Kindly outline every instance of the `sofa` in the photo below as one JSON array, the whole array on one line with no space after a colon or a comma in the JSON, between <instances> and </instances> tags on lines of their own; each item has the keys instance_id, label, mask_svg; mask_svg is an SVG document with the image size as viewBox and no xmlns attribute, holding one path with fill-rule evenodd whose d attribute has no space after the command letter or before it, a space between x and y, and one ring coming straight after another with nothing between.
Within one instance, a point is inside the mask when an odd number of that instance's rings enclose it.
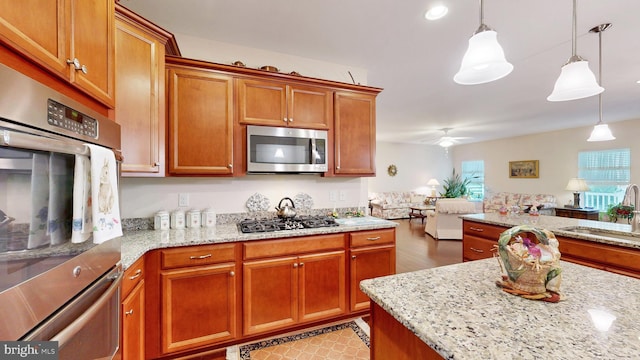
<instances>
[{"instance_id":1,"label":"sofa","mask_svg":"<svg viewBox=\"0 0 640 360\"><path fill-rule=\"evenodd\" d=\"M530 194L520 193L498 192L498 193L486 195L483 204L483 210L485 213L498 212L503 206L509 210L516 204L520 209L528 211L528 208L533 205L543 206L539 209L539 213L545 215L554 215L554 209L556 206L556 199L554 195L544 194Z\"/></svg>"},{"instance_id":2,"label":"sofa","mask_svg":"<svg viewBox=\"0 0 640 360\"><path fill-rule=\"evenodd\" d=\"M463 198L445 198L443 199L438 199L435 205L435 210L431 210L427 211L427 215L425 229L425 233L427 233L435 239L448 239L461 240L463 236L463 231L461 215L468 214L472 214L477 212L475 203Z\"/></svg>"},{"instance_id":3,"label":"sofa","mask_svg":"<svg viewBox=\"0 0 640 360\"><path fill-rule=\"evenodd\" d=\"M371 193L369 197L370 201L371 215L375 217L386 219L394 219L407 218L409 217L410 207L417 207L424 206L424 200L426 199L426 195L417 193L412 191L395 191L389 192Z\"/></svg>"}]
</instances>

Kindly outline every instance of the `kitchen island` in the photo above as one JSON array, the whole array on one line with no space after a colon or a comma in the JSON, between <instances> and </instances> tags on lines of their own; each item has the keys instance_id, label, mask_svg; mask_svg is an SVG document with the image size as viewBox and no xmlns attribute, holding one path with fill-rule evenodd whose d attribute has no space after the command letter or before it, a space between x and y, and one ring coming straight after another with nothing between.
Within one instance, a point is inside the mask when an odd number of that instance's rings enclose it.
<instances>
[{"instance_id":1,"label":"kitchen island","mask_svg":"<svg viewBox=\"0 0 640 360\"><path fill-rule=\"evenodd\" d=\"M563 276L561 290L566 299L556 304L525 299L503 292L495 284L501 275L498 259L481 260L362 281L360 287L372 300L371 360L387 359L392 353L394 359L438 358L453 359L637 359L640 351L640 280L562 261ZM600 310L616 317L608 331L597 330L588 310Z\"/></svg>"}]
</instances>

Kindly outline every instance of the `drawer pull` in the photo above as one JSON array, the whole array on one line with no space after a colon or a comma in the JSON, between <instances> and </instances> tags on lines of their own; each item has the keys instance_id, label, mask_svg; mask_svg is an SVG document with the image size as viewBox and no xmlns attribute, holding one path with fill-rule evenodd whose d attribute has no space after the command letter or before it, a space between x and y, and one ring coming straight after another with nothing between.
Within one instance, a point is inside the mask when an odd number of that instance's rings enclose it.
<instances>
[{"instance_id":1,"label":"drawer pull","mask_svg":"<svg viewBox=\"0 0 640 360\"><path fill-rule=\"evenodd\" d=\"M190 259L195 260L200 259L204 259L209 258L213 255L209 254L205 254L207 255L195 256L190 256Z\"/></svg>"},{"instance_id":2,"label":"drawer pull","mask_svg":"<svg viewBox=\"0 0 640 360\"><path fill-rule=\"evenodd\" d=\"M125 315L132 315L134 312L134 310L132 309L130 310L125 312Z\"/></svg>"},{"instance_id":3,"label":"drawer pull","mask_svg":"<svg viewBox=\"0 0 640 360\"><path fill-rule=\"evenodd\" d=\"M371 237L365 238L370 241L375 241L381 239L381 237L379 236L375 237Z\"/></svg>"},{"instance_id":4,"label":"drawer pull","mask_svg":"<svg viewBox=\"0 0 640 360\"><path fill-rule=\"evenodd\" d=\"M297 263L293 263L293 268L297 268L298 266L298 264Z\"/></svg>"},{"instance_id":5,"label":"drawer pull","mask_svg":"<svg viewBox=\"0 0 640 360\"><path fill-rule=\"evenodd\" d=\"M478 253L484 253L484 250L480 249L477 249L473 247L470 247L470 251L471 250Z\"/></svg>"},{"instance_id":6,"label":"drawer pull","mask_svg":"<svg viewBox=\"0 0 640 360\"><path fill-rule=\"evenodd\" d=\"M231 271L230 274L231 277L234 277L235 276L235 272L233 271Z\"/></svg>"},{"instance_id":7,"label":"drawer pull","mask_svg":"<svg viewBox=\"0 0 640 360\"><path fill-rule=\"evenodd\" d=\"M300 265L298 266L303 267L304 265L304 263L302 262L298 264Z\"/></svg>"},{"instance_id":8,"label":"drawer pull","mask_svg":"<svg viewBox=\"0 0 640 360\"><path fill-rule=\"evenodd\" d=\"M468 229L479 232L483 232L485 230L481 228L471 227Z\"/></svg>"},{"instance_id":9,"label":"drawer pull","mask_svg":"<svg viewBox=\"0 0 640 360\"><path fill-rule=\"evenodd\" d=\"M351 259L354 260L356 259L356 255L352 255Z\"/></svg>"},{"instance_id":10,"label":"drawer pull","mask_svg":"<svg viewBox=\"0 0 640 360\"><path fill-rule=\"evenodd\" d=\"M142 275L142 271L143 270L139 269L133 274L135 275L130 276L129 279L132 280L133 280L141 276Z\"/></svg>"}]
</instances>

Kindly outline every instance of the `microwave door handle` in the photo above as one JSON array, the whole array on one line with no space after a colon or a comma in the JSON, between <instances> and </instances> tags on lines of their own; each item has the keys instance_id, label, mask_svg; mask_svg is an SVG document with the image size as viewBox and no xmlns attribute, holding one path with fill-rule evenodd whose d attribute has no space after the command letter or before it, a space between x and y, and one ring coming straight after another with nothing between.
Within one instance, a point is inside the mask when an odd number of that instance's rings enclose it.
<instances>
[{"instance_id":1,"label":"microwave door handle","mask_svg":"<svg viewBox=\"0 0 640 360\"><path fill-rule=\"evenodd\" d=\"M317 139L313 138L311 140L311 155L310 153L311 159L311 164L316 164L316 155L317 151L316 140Z\"/></svg>"},{"instance_id":2,"label":"microwave door handle","mask_svg":"<svg viewBox=\"0 0 640 360\"><path fill-rule=\"evenodd\" d=\"M99 312L106 303L111 300L113 296L120 288L124 272L120 271L108 289L84 312L76 319L56 335L52 337L50 341L58 341L59 347L61 347L72 339L74 335L84 328L84 326L92 320L93 315Z\"/></svg>"},{"instance_id":3,"label":"microwave door handle","mask_svg":"<svg viewBox=\"0 0 640 360\"><path fill-rule=\"evenodd\" d=\"M89 149L85 146L81 144L73 144L42 136L33 135L24 133L7 130L2 130L0 133L0 144L4 146L9 146L33 150L39 150L47 152L56 152L77 155L89 155Z\"/></svg>"}]
</instances>

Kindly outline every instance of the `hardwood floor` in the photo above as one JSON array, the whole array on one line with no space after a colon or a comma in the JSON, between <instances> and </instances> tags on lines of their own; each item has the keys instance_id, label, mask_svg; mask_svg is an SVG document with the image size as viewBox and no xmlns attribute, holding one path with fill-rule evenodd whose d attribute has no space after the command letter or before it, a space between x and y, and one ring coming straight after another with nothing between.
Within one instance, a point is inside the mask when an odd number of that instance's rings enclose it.
<instances>
[{"instance_id":1,"label":"hardwood floor","mask_svg":"<svg viewBox=\"0 0 640 360\"><path fill-rule=\"evenodd\" d=\"M424 224L418 219L413 219L410 223L408 219L400 219L396 220L390 220L398 223L399 225L396 229L396 273L408 272L462 262L462 240L436 240L424 232Z\"/></svg>"}]
</instances>

